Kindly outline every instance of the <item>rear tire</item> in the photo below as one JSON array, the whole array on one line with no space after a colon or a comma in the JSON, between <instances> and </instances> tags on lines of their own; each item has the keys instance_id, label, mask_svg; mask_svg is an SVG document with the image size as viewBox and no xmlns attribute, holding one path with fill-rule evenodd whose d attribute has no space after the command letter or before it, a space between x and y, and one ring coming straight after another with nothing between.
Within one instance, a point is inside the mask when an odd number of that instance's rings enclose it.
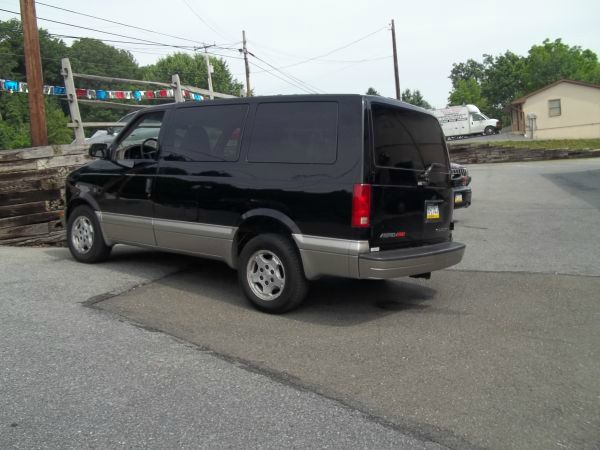
<instances>
[{"instance_id":1,"label":"rear tire","mask_svg":"<svg viewBox=\"0 0 600 450\"><path fill-rule=\"evenodd\" d=\"M75 208L69 216L67 227L67 240L70 251L75 260L85 263L95 263L103 261L107 259L111 251L111 247L106 244L103 238L99 222L94 211L88 206L82 205Z\"/></svg>"},{"instance_id":2,"label":"rear tire","mask_svg":"<svg viewBox=\"0 0 600 450\"><path fill-rule=\"evenodd\" d=\"M276 234L264 234L253 238L244 246L239 257L238 278L241 287L248 300L258 309L265 312L274 314L287 312L299 306L306 296L308 289L308 282L305 277L301 260L297 250L292 242L286 237Z\"/></svg>"}]
</instances>

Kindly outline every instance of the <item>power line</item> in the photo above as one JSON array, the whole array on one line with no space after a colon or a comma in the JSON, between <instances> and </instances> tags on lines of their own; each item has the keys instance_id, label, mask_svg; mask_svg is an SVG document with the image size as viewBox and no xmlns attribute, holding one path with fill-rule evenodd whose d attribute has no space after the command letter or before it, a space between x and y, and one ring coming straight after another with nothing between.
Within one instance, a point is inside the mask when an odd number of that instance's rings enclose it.
<instances>
[{"instance_id":1,"label":"power line","mask_svg":"<svg viewBox=\"0 0 600 450\"><path fill-rule=\"evenodd\" d=\"M72 27L101 33L111 35L128 39L133 39L142 42L169 47L184 49L188 49L192 46L182 46L178 45L166 44L158 42L130 36L119 34L82 26L44 18L38 16L37 19L48 22L55 23ZM11 13L16 15L20 15L20 13L0 8L0 11Z\"/></svg>"},{"instance_id":2,"label":"power line","mask_svg":"<svg viewBox=\"0 0 600 450\"><path fill-rule=\"evenodd\" d=\"M319 78L331 74L342 71L354 65L369 62L392 58L392 56L382 56L384 57L379 57L361 60L344 66L336 69L321 73L311 78L312 79ZM272 93L278 93L288 88L280 89L273 91L269 91Z\"/></svg>"},{"instance_id":3,"label":"power line","mask_svg":"<svg viewBox=\"0 0 600 450\"><path fill-rule=\"evenodd\" d=\"M274 66L263 59L262 59L254 54L249 52L250 55L255 58L264 63L268 66L285 76L298 83L304 86L305 86L314 93L318 93L318 91L325 92L303 81L298 78L287 73Z\"/></svg>"},{"instance_id":4,"label":"power line","mask_svg":"<svg viewBox=\"0 0 600 450\"><path fill-rule=\"evenodd\" d=\"M271 71L265 70L265 68L252 61L249 61L249 63L265 72L274 77L301 90L306 93L312 94L313 92L304 87L293 82L276 74Z\"/></svg>"},{"instance_id":5,"label":"power line","mask_svg":"<svg viewBox=\"0 0 600 450\"><path fill-rule=\"evenodd\" d=\"M378 29L362 37L342 46L336 48L326 53L310 58L301 61L296 63L283 66L279 67L279 69L284 69L297 66L309 62L331 55L331 54L349 47L374 35L384 30L387 30L387 26Z\"/></svg>"},{"instance_id":6,"label":"power line","mask_svg":"<svg viewBox=\"0 0 600 450\"><path fill-rule=\"evenodd\" d=\"M229 39L212 26L194 10L191 6L187 1L188 0L182 0L183 2L193 14L195 16L204 24L210 29L217 34L222 37L226 39Z\"/></svg>"},{"instance_id":7,"label":"power line","mask_svg":"<svg viewBox=\"0 0 600 450\"><path fill-rule=\"evenodd\" d=\"M38 1L35 3L41 5L48 7L68 12L74 14L95 19L98 20L126 27L160 35L180 40L200 44L204 44L198 41L192 40L185 38L160 32L153 30L140 27L133 25L120 22L88 14L83 13L65 8L60 7L52 5Z\"/></svg>"}]
</instances>

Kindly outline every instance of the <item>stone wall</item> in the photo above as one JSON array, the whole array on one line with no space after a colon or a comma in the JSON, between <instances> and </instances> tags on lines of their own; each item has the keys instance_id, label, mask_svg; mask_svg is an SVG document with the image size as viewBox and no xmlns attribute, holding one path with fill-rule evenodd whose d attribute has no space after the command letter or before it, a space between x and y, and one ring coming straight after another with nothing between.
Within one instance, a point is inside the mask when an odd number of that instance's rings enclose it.
<instances>
[{"instance_id":1,"label":"stone wall","mask_svg":"<svg viewBox=\"0 0 600 450\"><path fill-rule=\"evenodd\" d=\"M65 234L61 221L64 204L64 190L66 174L88 161L87 146L46 146L27 149L0 151L0 244L23 245L38 245L64 242Z\"/></svg>"},{"instance_id":2,"label":"stone wall","mask_svg":"<svg viewBox=\"0 0 600 450\"><path fill-rule=\"evenodd\" d=\"M470 143L448 143L448 147L451 161L460 164L499 163L508 162L537 161L549 160L600 157L600 149L590 150L577 150L557 149L559 150L511 148L494 147L493 143L478 144Z\"/></svg>"}]
</instances>

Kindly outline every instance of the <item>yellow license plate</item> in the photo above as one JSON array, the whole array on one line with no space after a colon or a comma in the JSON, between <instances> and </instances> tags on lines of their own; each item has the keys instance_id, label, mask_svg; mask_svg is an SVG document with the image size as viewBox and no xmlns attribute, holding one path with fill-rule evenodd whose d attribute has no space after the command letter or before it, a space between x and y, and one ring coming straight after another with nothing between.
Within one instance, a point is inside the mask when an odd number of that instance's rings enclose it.
<instances>
[{"instance_id":1,"label":"yellow license plate","mask_svg":"<svg viewBox=\"0 0 600 450\"><path fill-rule=\"evenodd\" d=\"M439 219L440 217L439 206L436 204L429 204L428 206L427 204L426 216L427 220L432 220Z\"/></svg>"}]
</instances>

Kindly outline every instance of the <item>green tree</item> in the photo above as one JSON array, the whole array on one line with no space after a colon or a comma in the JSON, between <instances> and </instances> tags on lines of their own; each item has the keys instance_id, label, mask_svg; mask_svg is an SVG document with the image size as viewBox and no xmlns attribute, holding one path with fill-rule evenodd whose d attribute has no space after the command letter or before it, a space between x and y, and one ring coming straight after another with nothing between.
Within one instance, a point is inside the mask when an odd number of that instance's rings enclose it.
<instances>
[{"instance_id":1,"label":"green tree","mask_svg":"<svg viewBox=\"0 0 600 450\"><path fill-rule=\"evenodd\" d=\"M481 86L474 78L471 78L466 80L458 80L456 88L451 93L449 99L449 105L452 106L467 104L473 104L477 106L482 110L487 109L487 103L486 99L482 97Z\"/></svg>"},{"instance_id":2,"label":"green tree","mask_svg":"<svg viewBox=\"0 0 600 450\"><path fill-rule=\"evenodd\" d=\"M547 39L540 45L535 45L531 47L526 58L522 73L524 82L523 87L524 93L530 92L560 79L570 79L593 83L600 83L600 66L597 55L589 49L584 50L579 46L569 46L560 39L553 41Z\"/></svg>"},{"instance_id":3,"label":"green tree","mask_svg":"<svg viewBox=\"0 0 600 450\"><path fill-rule=\"evenodd\" d=\"M508 51L499 56L484 55L484 64L486 69L484 78L480 81L481 89L481 94L485 101L489 106L486 112L492 116L498 118L502 117L504 122L507 118L503 111L506 105L510 104L517 94L523 92L523 70L525 62L525 58Z\"/></svg>"},{"instance_id":4,"label":"green tree","mask_svg":"<svg viewBox=\"0 0 600 450\"><path fill-rule=\"evenodd\" d=\"M31 145L29 123L28 104L27 95L0 93L0 149L24 148ZM48 136L49 144L65 144L71 142L73 138L72 132L67 128L68 118L63 112L60 106L58 99L51 97L45 97L45 105Z\"/></svg>"},{"instance_id":5,"label":"green tree","mask_svg":"<svg viewBox=\"0 0 600 450\"><path fill-rule=\"evenodd\" d=\"M369 87L367 91L366 90L366 95L373 95L380 96L380 93L374 88L373 87Z\"/></svg>"},{"instance_id":6,"label":"green tree","mask_svg":"<svg viewBox=\"0 0 600 450\"><path fill-rule=\"evenodd\" d=\"M74 42L68 50L68 55L71 61L71 65L74 72L97 75L120 78L139 79L142 74L135 59L129 51L118 49L99 40L88 38L83 38ZM86 87L95 88L108 88L101 82L92 82L86 79ZM130 85L126 85L123 87L111 87L111 89L124 89Z\"/></svg>"},{"instance_id":7,"label":"green tree","mask_svg":"<svg viewBox=\"0 0 600 450\"><path fill-rule=\"evenodd\" d=\"M25 67L22 30L21 22L15 19L5 21L0 21L0 75L5 78L10 78L25 81ZM51 37L47 31L39 28L40 52L42 60L43 76L45 84L63 84L63 78L61 74L61 59L67 56L67 46L62 40Z\"/></svg>"},{"instance_id":8,"label":"green tree","mask_svg":"<svg viewBox=\"0 0 600 450\"><path fill-rule=\"evenodd\" d=\"M432 106L426 101L421 93L418 89L412 91L409 89L405 89L401 95L402 101L417 106L427 109L432 109Z\"/></svg>"},{"instance_id":9,"label":"green tree","mask_svg":"<svg viewBox=\"0 0 600 450\"><path fill-rule=\"evenodd\" d=\"M526 56L517 55L509 51L497 56L483 54L483 62L470 59L463 63L453 64L450 75L453 87L449 97L450 104L472 103L483 109L487 109L489 114L502 119L506 123L510 123L510 117L504 111L512 100L561 79L569 79L600 84L600 64L597 56L593 51L576 46L570 46L557 39L553 41L547 39L540 45L533 45Z\"/></svg>"},{"instance_id":10,"label":"green tree","mask_svg":"<svg viewBox=\"0 0 600 450\"><path fill-rule=\"evenodd\" d=\"M208 89L208 84L207 69L204 54L199 54L175 53L158 60L155 64L148 66L142 68L144 79L149 80L166 82L170 82L172 74L179 74L182 84ZM210 56L210 62L213 67L212 80L214 91L232 95L239 96L244 85L233 77L226 62L222 59Z\"/></svg>"},{"instance_id":11,"label":"green tree","mask_svg":"<svg viewBox=\"0 0 600 450\"><path fill-rule=\"evenodd\" d=\"M468 59L466 62L456 63L453 64L449 78L451 79L453 88L457 87L460 80L475 79L476 82L481 82L484 77L485 69L485 65L472 59Z\"/></svg>"}]
</instances>

